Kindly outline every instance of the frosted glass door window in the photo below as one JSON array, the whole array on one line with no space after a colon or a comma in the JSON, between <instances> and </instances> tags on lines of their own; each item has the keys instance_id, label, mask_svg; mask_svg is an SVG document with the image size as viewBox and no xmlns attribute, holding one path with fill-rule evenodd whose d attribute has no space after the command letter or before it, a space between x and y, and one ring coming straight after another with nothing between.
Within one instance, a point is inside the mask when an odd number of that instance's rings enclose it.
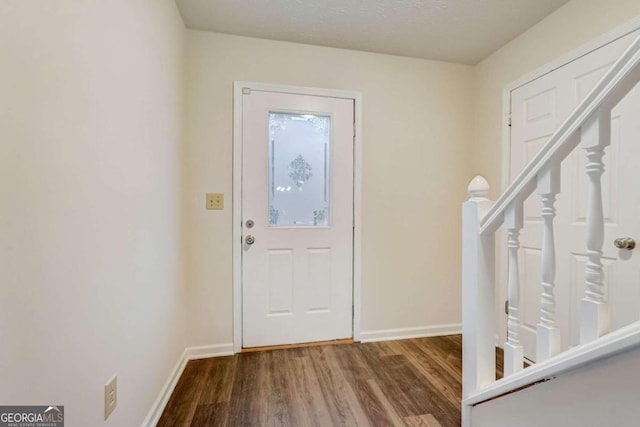
<instances>
[{"instance_id":1,"label":"frosted glass door window","mask_svg":"<svg viewBox=\"0 0 640 427\"><path fill-rule=\"evenodd\" d=\"M269 210L268 214L270 227L330 227L330 168L331 116L275 112L269 112L269 187Z\"/></svg>"}]
</instances>

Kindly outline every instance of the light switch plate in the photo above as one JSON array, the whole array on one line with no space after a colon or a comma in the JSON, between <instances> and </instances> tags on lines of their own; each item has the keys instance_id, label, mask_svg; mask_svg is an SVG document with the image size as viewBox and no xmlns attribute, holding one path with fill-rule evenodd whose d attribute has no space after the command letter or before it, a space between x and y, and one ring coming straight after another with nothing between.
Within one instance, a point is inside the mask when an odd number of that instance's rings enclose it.
<instances>
[{"instance_id":1,"label":"light switch plate","mask_svg":"<svg viewBox=\"0 0 640 427\"><path fill-rule=\"evenodd\" d=\"M206 193L206 210L224 210L224 193Z\"/></svg>"}]
</instances>

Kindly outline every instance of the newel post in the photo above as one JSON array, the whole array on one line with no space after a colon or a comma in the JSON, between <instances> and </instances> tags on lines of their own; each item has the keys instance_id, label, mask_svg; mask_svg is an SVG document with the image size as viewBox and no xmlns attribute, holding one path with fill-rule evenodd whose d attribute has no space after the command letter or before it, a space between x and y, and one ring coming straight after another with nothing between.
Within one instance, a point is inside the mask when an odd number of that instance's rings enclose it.
<instances>
[{"instance_id":1,"label":"newel post","mask_svg":"<svg viewBox=\"0 0 640 427\"><path fill-rule=\"evenodd\" d=\"M463 273L462 296L463 350L463 399L468 397L495 381L495 324L494 293L495 273L494 269L495 245L494 233L480 234L480 221L493 203L488 199L489 185L483 177L477 175L468 186L469 200L463 204Z\"/></svg>"}]
</instances>

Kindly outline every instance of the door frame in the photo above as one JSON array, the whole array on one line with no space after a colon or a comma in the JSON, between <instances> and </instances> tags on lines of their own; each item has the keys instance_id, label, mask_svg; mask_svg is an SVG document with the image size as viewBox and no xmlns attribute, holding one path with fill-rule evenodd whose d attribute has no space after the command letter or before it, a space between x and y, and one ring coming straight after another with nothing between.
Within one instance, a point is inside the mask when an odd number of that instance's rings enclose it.
<instances>
[{"instance_id":1,"label":"door frame","mask_svg":"<svg viewBox=\"0 0 640 427\"><path fill-rule=\"evenodd\" d=\"M508 187L509 183L511 152L511 128L510 124L511 114L511 100L513 91L580 58L629 34L640 29L640 15L587 42L510 83L502 88L502 118L501 149L501 173L500 192L504 192ZM507 300L506 287L508 272L508 267L506 246L502 243L499 256L499 270L501 274L498 281L500 285L496 292L497 298L496 305L500 321L496 336L496 346L502 347L507 338L507 317L503 308L503 301ZM502 242L506 242L506 234L502 228L498 236Z\"/></svg>"},{"instance_id":2,"label":"door frame","mask_svg":"<svg viewBox=\"0 0 640 427\"><path fill-rule=\"evenodd\" d=\"M353 317L352 328L354 341L360 341L361 315L362 258L361 256L362 226L362 92L252 82L234 81L233 90L233 172L232 204L233 228L232 234L233 250L233 341L234 354L242 351L242 208L242 132L243 90L247 90L347 99L354 100L354 178L353 207L354 224L353 233L353 281L352 285L353 299Z\"/></svg>"}]
</instances>

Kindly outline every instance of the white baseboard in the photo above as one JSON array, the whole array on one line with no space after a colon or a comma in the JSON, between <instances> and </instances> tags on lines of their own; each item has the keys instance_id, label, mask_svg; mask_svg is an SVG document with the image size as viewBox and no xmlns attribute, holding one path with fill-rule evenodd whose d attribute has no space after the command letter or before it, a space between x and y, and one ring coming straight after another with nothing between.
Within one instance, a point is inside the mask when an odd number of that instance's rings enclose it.
<instances>
[{"instance_id":1,"label":"white baseboard","mask_svg":"<svg viewBox=\"0 0 640 427\"><path fill-rule=\"evenodd\" d=\"M215 357L230 356L234 354L233 343L225 343L223 344L209 345L205 346L189 347L186 349L187 355L188 360L192 360L206 358Z\"/></svg>"},{"instance_id":2,"label":"white baseboard","mask_svg":"<svg viewBox=\"0 0 640 427\"><path fill-rule=\"evenodd\" d=\"M366 342L387 341L426 337L461 334L462 330L462 325L459 323L455 324L447 324L430 326L380 330L362 331L360 335L360 342Z\"/></svg>"},{"instance_id":3,"label":"white baseboard","mask_svg":"<svg viewBox=\"0 0 640 427\"><path fill-rule=\"evenodd\" d=\"M143 427L152 427L156 426L173 391L189 360L208 358L213 357L230 356L234 354L232 343L192 347L187 347L183 352L159 394L151 409L142 424Z\"/></svg>"},{"instance_id":4,"label":"white baseboard","mask_svg":"<svg viewBox=\"0 0 640 427\"><path fill-rule=\"evenodd\" d=\"M157 398L153 404L151 409L142 424L145 427L152 427L157 424L168 401L181 375L185 368L188 361L187 356L187 349L185 349L180 357L166 382L162 388Z\"/></svg>"}]
</instances>

